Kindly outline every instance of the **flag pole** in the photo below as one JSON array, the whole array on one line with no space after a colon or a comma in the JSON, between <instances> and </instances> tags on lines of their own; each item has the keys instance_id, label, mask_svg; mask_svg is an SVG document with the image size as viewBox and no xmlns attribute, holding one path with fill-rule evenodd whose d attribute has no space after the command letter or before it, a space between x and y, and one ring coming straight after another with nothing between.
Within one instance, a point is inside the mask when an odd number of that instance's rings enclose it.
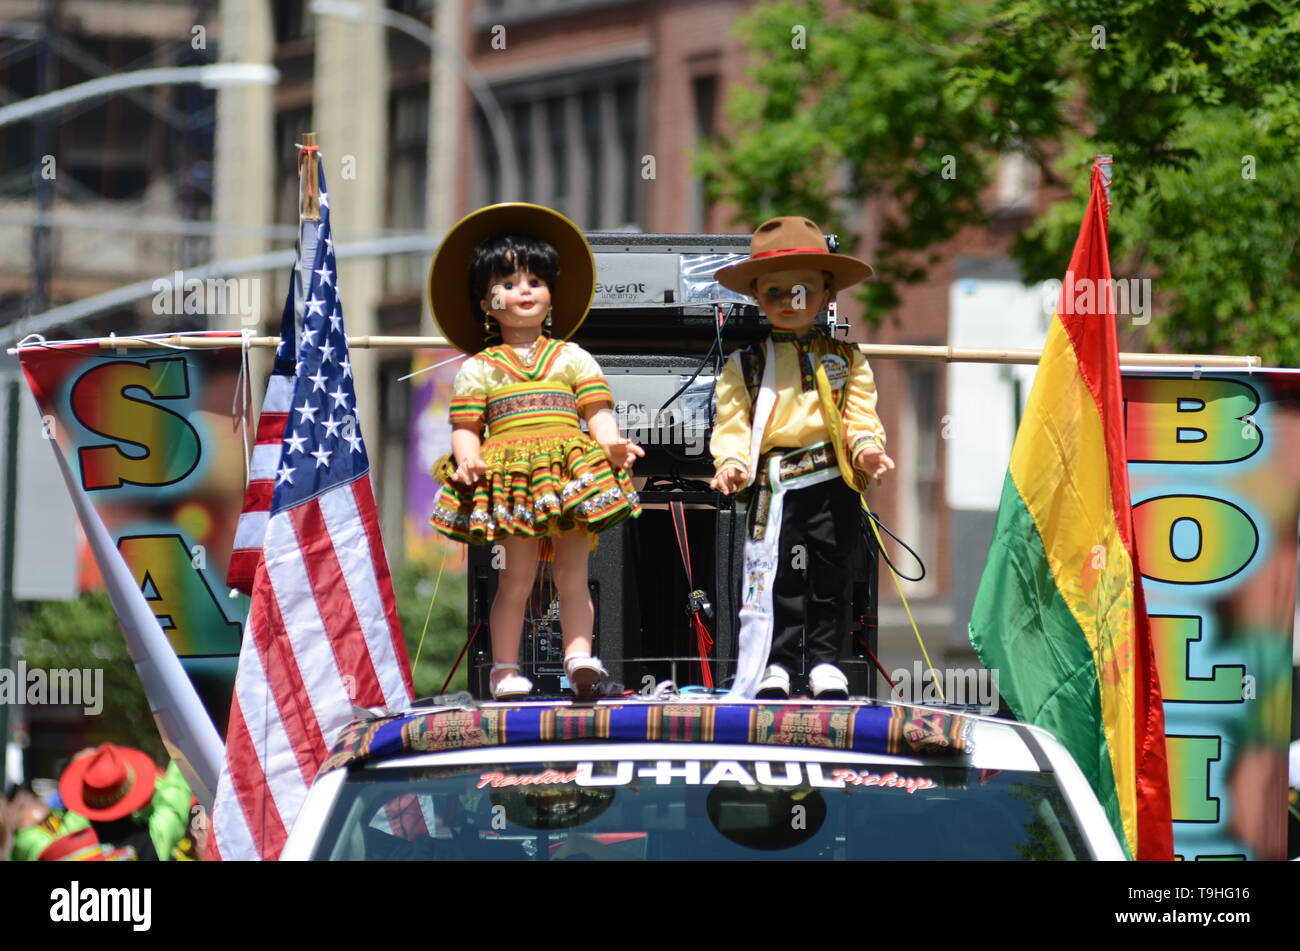
<instances>
[{"instance_id":1,"label":"flag pole","mask_svg":"<svg viewBox=\"0 0 1300 951\"><path fill-rule=\"evenodd\" d=\"M303 191L301 206L301 217L308 220L320 221L320 200L316 185L318 181L317 166L319 159L319 146L315 132L308 132L303 135L300 157L300 181L306 185Z\"/></svg>"}]
</instances>

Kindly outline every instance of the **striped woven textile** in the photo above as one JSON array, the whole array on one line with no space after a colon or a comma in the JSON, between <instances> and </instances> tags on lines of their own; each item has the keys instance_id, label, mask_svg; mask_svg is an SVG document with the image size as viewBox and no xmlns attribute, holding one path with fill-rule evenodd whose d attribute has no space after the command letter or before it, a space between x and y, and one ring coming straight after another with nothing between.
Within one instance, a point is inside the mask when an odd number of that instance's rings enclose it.
<instances>
[{"instance_id":1,"label":"striped woven textile","mask_svg":"<svg viewBox=\"0 0 1300 951\"><path fill-rule=\"evenodd\" d=\"M356 721L342 731L331 755L322 763L321 773L371 760L413 753L574 741L719 743L764 746L800 746L866 753L908 755L959 755L967 750L970 720L958 714L898 706L708 704L636 702L622 705L556 706L534 703L511 707L449 709L390 718Z\"/></svg>"}]
</instances>

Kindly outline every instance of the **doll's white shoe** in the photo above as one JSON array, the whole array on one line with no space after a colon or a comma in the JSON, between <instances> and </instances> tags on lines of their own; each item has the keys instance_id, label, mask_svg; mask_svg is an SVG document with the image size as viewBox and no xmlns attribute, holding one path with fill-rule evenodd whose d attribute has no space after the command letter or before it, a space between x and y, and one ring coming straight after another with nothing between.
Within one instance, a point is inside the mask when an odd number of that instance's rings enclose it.
<instances>
[{"instance_id":1,"label":"doll's white shoe","mask_svg":"<svg viewBox=\"0 0 1300 951\"><path fill-rule=\"evenodd\" d=\"M584 702L594 699L600 679L608 673L598 659L589 655L572 655L566 657L564 664L565 674L577 699Z\"/></svg>"},{"instance_id":2,"label":"doll's white shoe","mask_svg":"<svg viewBox=\"0 0 1300 951\"><path fill-rule=\"evenodd\" d=\"M525 698L531 693L533 686L532 681L518 673L519 669L518 664L494 664L491 668L490 673L494 673L499 670L515 670L515 674L502 677L492 688L492 695L494 700L505 701L516 700Z\"/></svg>"},{"instance_id":3,"label":"doll's white shoe","mask_svg":"<svg viewBox=\"0 0 1300 951\"><path fill-rule=\"evenodd\" d=\"M788 699L790 695L791 683L789 673L781 666L774 664L768 666L764 679L760 683L756 696L759 699Z\"/></svg>"},{"instance_id":4,"label":"doll's white shoe","mask_svg":"<svg viewBox=\"0 0 1300 951\"><path fill-rule=\"evenodd\" d=\"M848 683L846 675L837 667L833 664L823 663L813 667L809 675L809 686L814 699L831 700L848 700Z\"/></svg>"}]
</instances>

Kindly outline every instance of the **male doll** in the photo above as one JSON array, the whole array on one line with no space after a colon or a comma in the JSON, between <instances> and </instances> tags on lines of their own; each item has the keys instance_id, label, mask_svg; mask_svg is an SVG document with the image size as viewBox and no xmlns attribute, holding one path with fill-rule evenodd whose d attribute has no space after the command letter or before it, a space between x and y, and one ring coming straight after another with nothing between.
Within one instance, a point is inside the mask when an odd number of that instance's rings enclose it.
<instances>
[{"instance_id":1,"label":"male doll","mask_svg":"<svg viewBox=\"0 0 1300 951\"><path fill-rule=\"evenodd\" d=\"M817 314L827 307L834 294L870 276L872 268L851 256L830 253L820 227L804 217L778 217L763 223L752 236L750 258L719 270L714 278L727 289L754 296L773 327L769 337L733 353L716 385L716 421L710 445L716 472L710 486L726 494L749 489L738 665L732 697L788 698L791 673L806 659L812 696L821 699L846 699L847 679L835 663L847 626L852 567L860 540L860 490L895 466L884 450L885 433L875 411L876 395L872 372L855 345L833 339L813 327Z\"/></svg>"}]
</instances>

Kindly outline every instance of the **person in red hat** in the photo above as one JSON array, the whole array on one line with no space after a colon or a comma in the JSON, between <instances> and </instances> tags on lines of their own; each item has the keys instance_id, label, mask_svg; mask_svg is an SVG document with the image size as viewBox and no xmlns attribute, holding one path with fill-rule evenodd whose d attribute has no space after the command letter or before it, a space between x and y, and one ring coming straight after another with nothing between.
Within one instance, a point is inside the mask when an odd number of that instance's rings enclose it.
<instances>
[{"instance_id":1,"label":"person in red hat","mask_svg":"<svg viewBox=\"0 0 1300 951\"><path fill-rule=\"evenodd\" d=\"M105 743L76 757L63 772L59 784L60 796L68 811L85 818L98 841L112 851L132 850L136 858L146 861L171 860L174 849L187 833L190 819L191 791L174 763L163 773L146 753L134 748Z\"/></svg>"},{"instance_id":2,"label":"person in red hat","mask_svg":"<svg viewBox=\"0 0 1300 951\"><path fill-rule=\"evenodd\" d=\"M734 352L716 383L716 421L710 445L716 472L710 486L726 494L749 490L739 651L732 697L788 698L792 671L807 666L812 695L822 699L847 699L847 678L835 663L847 629L852 557L861 543L861 492L895 466L885 451L885 432L876 413L876 391L870 366L855 345L832 339L817 327L816 319L838 292L870 276L871 266L848 255L830 253L822 228L807 218L783 215L761 224L752 237L750 258L719 270L714 278L727 289L754 297L773 328L768 338Z\"/></svg>"}]
</instances>

